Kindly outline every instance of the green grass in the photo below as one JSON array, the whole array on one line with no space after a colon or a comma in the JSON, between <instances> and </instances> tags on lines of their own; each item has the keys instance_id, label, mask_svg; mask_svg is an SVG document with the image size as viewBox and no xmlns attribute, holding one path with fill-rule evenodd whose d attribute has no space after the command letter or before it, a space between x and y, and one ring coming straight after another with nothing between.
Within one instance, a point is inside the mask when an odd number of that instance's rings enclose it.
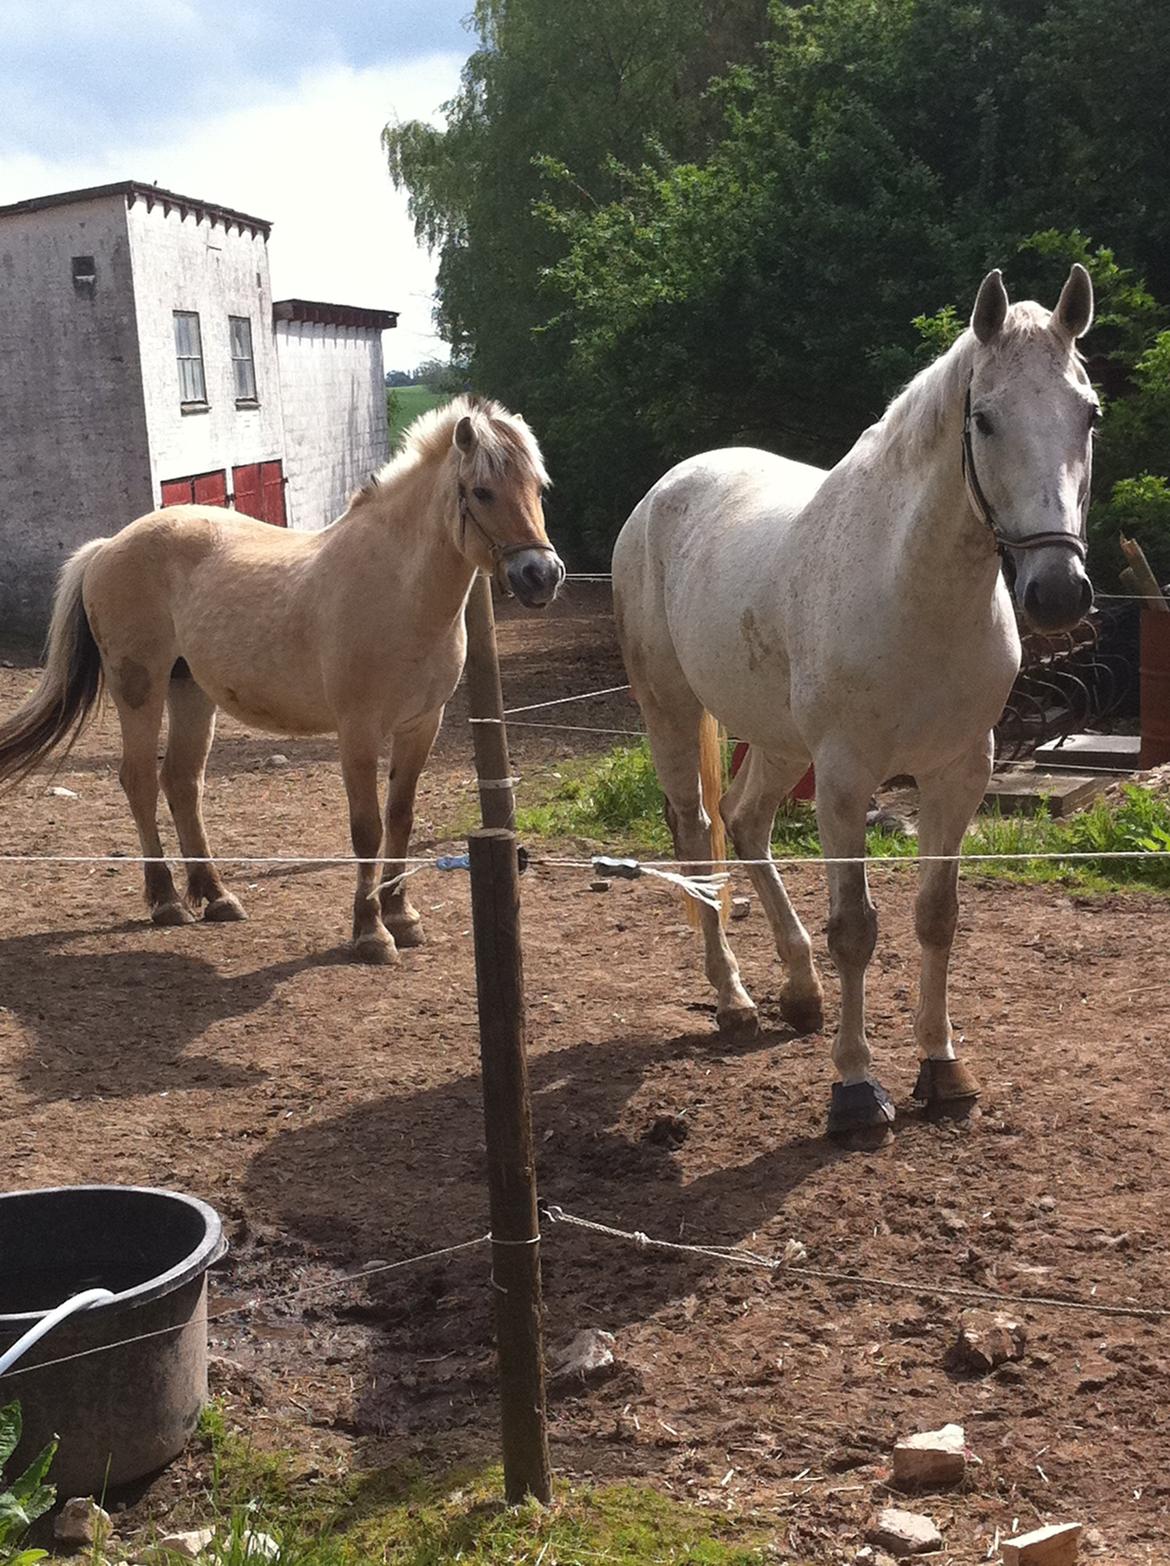
<instances>
[{"instance_id":1,"label":"green grass","mask_svg":"<svg viewBox=\"0 0 1170 1566\"><path fill-rule=\"evenodd\" d=\"M390 427L390 445L392 451L396 448L404 431L416 418L449 400L449 394L437 391L425 385L416 385L387 389L387 408Z\"/></svg>"},{"instance_id":2,"label":"green grass","mask_svg":"<svg viewBox=\"0 0 1170 1566\"><path fill-rule=\"evenodd\" d=\"M442 1566L455 1560L470 1566L592 1566L630 1566L650 1560L668 1566L760 1566L777 1558L761 1525L682 1503L649 1488L627 1485L573 1489L559 1484L551 1507L502 1505L502 1475L494 1468L431 1476L409 1471L377 1471L333 1484L298 1480L292 1454L257 1453L230 1425L215 1404L205 1416L200 1430L210 1458L211 1480L207 1500L190 1506L193 1526L217 1526L216 1542L200 1559L212 1566L246 1566L248 1531L266 1533L279 1544L276 1566Z\"/></svg>"},{"instance_id":3,"label":"green grass","mask_svg":"<svg viewBox=\"0 0 1170 1566\"><path fill-rule=\"evenodd\" d=\"M673 851L662 813L662 795L646 743L615 749L599 760L565 765L550 795L518 812L518 829L530 836L574 840L584 851L604 850L671 858ZM1107 853L1111 851L1170 850L1170 801L1131 784L1119 804L1100 803L1068 819L1053 819L1044 808L1033 816L980 815L963 843L965 853ZM1135 861L1035 861L971 866L979 873L1020 881L1054 882L1096 892L1132 888L1170 890L1170 858ZM814 808L799 804L779 813L772 845L777 856L817 856L820 852ZM874 856L910 857L915 853L915 840L884 831L870 831L867 850Z\"/></svg>"}]
</instances>

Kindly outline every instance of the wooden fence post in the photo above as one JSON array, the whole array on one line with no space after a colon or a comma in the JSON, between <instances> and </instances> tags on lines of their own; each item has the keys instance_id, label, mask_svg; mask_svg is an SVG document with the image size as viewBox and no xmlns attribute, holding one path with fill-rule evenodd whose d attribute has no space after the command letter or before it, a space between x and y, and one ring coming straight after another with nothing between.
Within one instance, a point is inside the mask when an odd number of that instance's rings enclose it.
<instances>
[{"instance_id":1,"label":"wooden fence post","mask_svg":"<svg viewBox=\"0 0 1170 1566\"><path fill-rule=\"evenodd\" d=\"M480 781L480 798L482 822L485 828L514 828L515 810L497 650L490 579L480 572L473 583L466 610L468 698L477 777Z\"/></svg>"},{"instance_id":2,"label":"wooden fence post","mask_svg":"<svg viewBox=\"0 0 1170 1566\"><path fill-rule=\"evenodd\" d=\"M543 1351L540 1255L535 1164L527 1070L517 842L512 787L483 787L506 782L510 772L489 580L481 575L474 582L467 610L470 716L497 720L472 724L484 827L468 837L488 1174L506 1500L515 1505L530 1495L546 1504L551 1498Z\"/></svg>"}]
</instances>

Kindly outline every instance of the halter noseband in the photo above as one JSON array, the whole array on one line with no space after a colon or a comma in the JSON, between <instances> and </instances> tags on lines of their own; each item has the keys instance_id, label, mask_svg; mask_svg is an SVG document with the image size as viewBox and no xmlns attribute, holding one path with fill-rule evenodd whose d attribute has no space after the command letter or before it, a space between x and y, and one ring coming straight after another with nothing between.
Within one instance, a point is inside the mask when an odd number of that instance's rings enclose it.
<instances>
[{"instance_id":1,"label":"halter noseband","mask_svg":"<svg viewBox=\"0 0 1170 1566\"><path fill-rule=\"evenodd\" d=\"M466 486L460 478L458 485L460 532L460 547L465 552L468 523L474 528L489 550L492 561L492 573L502 593L512 596L503 566L509 557L525 552L538 551L556 555L551 543L531 542L504 544L493 537L475 515L468 500Z\"/></svg>"},{"instance_id":2,"label":"halter noseband","mask_svg":"<svg viewBox=\"0 0 1170 1566\"><path fill-rule=\"evenodd\" d=\"M975 464L972 437L971 385L969 380L965 398L962 443L962 471L968 495L976 515L988 529L998 554L1003 557L1006 550L1027 550L1050 546L1063 547L1072 550L1083 562L1087 556L1086 534L1088 491L1087 483L1080 499L1081 515L1081 530L1077 535L1061 530L1042 531L1016 538L1006 535L996 522L993 510L980 484Z\"/></svg>"}]
</instances>

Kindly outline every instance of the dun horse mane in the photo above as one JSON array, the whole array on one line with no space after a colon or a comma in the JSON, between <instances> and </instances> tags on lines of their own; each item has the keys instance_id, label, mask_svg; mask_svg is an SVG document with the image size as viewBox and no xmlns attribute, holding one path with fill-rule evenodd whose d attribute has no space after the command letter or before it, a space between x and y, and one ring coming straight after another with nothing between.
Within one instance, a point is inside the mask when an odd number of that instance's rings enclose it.
<instances>
[{"instance_id":1,"label":"dun horse mane","mask_svg":"<svg viewBox=\"0 0 1170 1566\"><path fill-rule=\"evenodd\" d=\"M475 457L465 476L471 484L496 479L517 468L546 488L550 483L537 440L525 420L491 399L474 394L463 394L415 419L403 435L400 450L352 496L347 514L370 500L381 498L396 482L423 467L440 465L452 449L456 424L465 417L471 418L476 438Z\"/></svg>"}]
</instances>

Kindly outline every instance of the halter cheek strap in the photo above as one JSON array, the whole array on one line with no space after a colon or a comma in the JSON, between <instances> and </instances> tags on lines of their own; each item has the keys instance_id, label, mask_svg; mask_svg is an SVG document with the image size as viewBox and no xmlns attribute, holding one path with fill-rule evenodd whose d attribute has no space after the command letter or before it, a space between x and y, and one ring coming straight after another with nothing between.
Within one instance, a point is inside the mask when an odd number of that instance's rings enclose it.
<instances>
[{"instance_id":1,"label":"halter cheek strap","mask_svg":"<svg viewBox=\"0 0 1170 1566\"><path fill-rule=\"evenodd\" d=\"M972 433L971 389L969 381L965 399L961 455L963 475L968 495L976 515L988 529L997 551L1002 557L1006 549L1025 550L1051 546L1069 548L1083 561L1087 558L1087 514L1089 490L1087 481L1080 498L1081 523L1079 533L1075 534L1062 530L1036 532L1018 538L1005 534L997 522L992 508L979 481L974 456Z\"/></svg>"},{"instance_id":2,"label":"halter cheek strap","mask_svg":"<svg viewBox=\"0 0 1170 1566\"><path fill-rule=\"evenodd\" d=\"M530 542L503 544L492 536L476 516L470 505L465 484L460 479L458 487L460 530L460 547L465 552L468 526L473 527L489 550L492 561L492 572L502 593L511 597L511 590L503 567L506 560L512 556L522 553L537 551L556 554L551 543Z\"/></svg>"}]
</instances>

